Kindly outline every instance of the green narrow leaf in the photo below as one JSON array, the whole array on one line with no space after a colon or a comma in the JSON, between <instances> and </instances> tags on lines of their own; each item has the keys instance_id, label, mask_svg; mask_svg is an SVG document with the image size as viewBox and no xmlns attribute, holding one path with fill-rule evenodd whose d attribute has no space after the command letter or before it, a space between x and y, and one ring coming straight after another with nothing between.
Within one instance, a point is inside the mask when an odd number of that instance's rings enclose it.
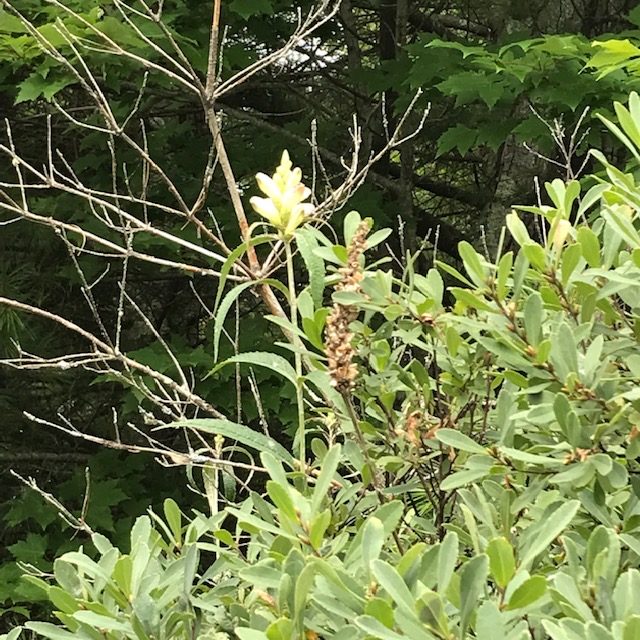
<instances>
[{"instance_id":1,"label":"green narrow leaf","mask_svg":"<svg viewBox=\"0 0 640 640\"><path fill-rule=\"evenodd\" d=\"M568 399L564 393L557 393L554 399L553 406L554 414L561 428L563 434L569 444L577 447L582 439L583 435L579 420Z\"/></svg>"},{"instance_id":2,"label":"green narrow leaf","mask_svg":"<svg viewBox=\"0 0 640 640\"><path fill-rule=\"evenodd\" d=\"M559 625L555 623L550 620L543 620L542 623L545 631L549 636L553 640L573 640L567 634Z\"/></svg>"},{"instance_id":3,"label":"green narrow leaf","mask_svg":"<svg viewBox=\"0 0 640 640\"><path fill-rule=\"evenodd\" d=\"M624 625L624 629L623 636L622 640L637 640L640 636L640 615L634 615L626 619Z\"/></svg>"},{"instance_id":4,"label":"green narrow leaf","mask_svg":"<svg viewBox=\"0 0 640 640\"><path fill-rule=\"evenodd\" d=\"M379 519L383 524L385 532L385 537L390 536L397 527L403 516L404 510L404 506L402 502L398 500L392 500L377 508L372 515Z\"/></svg>"},{"instance_id":5,"label":"green narrow leaf","mask_svg":"<svg viewBox=\"0 0 640 640\"><path fill-rule=\"evenodd\" d=\"M24 627L46 638L53 640L66 640L83 639L88 640L92 637L81 632L79 633L72 633L50 623L38 622L27 622Z\"/></svg>"},{"instance_id":6,"label":"green narrow leaf","mask_svg":"<svg viewBox=\"0 0 640 640\"><path fill-rule=\"evenodd\" d=\"M572 275L582 260L582 250L580 244L576 243L574 244L570 244L564 251L562 255L561 276L562 285L566 287L568 284Z\"/></svg>"},{"instance_id":7,"label":"green narrow leaf","mask_svg":"<svg viewBox=\"0 0 640 640\"><path fill-rule=\"evenodd\" d=\"M309 540L312 546L315 550L319 550L322 546L324 541L324 537L331 522L331 513L330 509L326 509L319 513L312 518L308 525L309 531Z\"/></svg>"},{"instance_id":8,"label":"green narrow leaf","mask_svg":"<svg viewBox=\"0 0 640 640\"><path fill-rule=\"evenodd\" d=\"M600 201L602 194L610 188L610 185L606 184L597 184L589 189L582 199L578 210L576 219L579 220L584 218L593 205Z\"/></svg>"},{"instance_id":9,"label":"green narrow leaf","mask_svg":"<svg viewBox=\"0 0 640 640\"><path fill-rule=\"evenodd\" d=\"M545 595L547 588L547 582L545 577L541 576L532 576L523 582L512 594L506 606L506 610L512 610L527 607L535 602Z\"/></svg>"},{"instance_id":10,"label":"green narrow leaf","mask_svg":"<svg viewBox=\"0 0 640 640\"><path fill-rule=\"evenodd\" d=\"M288 533L283 528L270 523L248 512L231 507L227 507L227 511L232 515L236 517L240 528L251 533L256 533L267 532L277 537L280 536L292 541L299 542L297 536Z\"/></svg>"},{"instance_id":11,"label":"green narrow leaf","mask_svg":"<svg viewBox=\"0 0 640 640\"><path fill-rule=\"evenodd\" d=\"M537 465L542 465L546 467L555 466L565 466L564 460L560 458L556 458L534 454L524 451L507 447L501 447L501 452L509 459Z\"/></svg>"},{"instance_id":12,"label":"green narrow leaf","mask_svg":"<svg viewBox=\"0 0 640 640\"><path fill-rule=\"evenodd\" d=\"M319 248L319 244L314 234L310 233L309 230L303 227L296 231L296 244L305 264L309 277L309 288L315 309L322 308L325 275L326 275L324 260L314 251Z\"/></svg>"},{"instance_id":13,"label":"green narrow leaf","mask_svg":"<svg viewBox=\"0 0 640 640\"><path fill-rule=\"evenodd\" d=\"M545 525L534 531L535 535L523 551L522 558L519 565L526 568L530 566L535 558L541 553L546 550L551 543L562 533L571 522L577 513L580 507L580 502L577 500L572 500L558 506L549 516L548 521L543 524Z\"/></svg>"},{"instance_id":14,"label":"green narrow leaf","mask_svg":"<svg viewBox=\"0 0 640 640\"><path fill-rule=\"evenodd\" d=\"M294 607L294 621L300 634L304 633L304 619L305 607L309 593L313 586L315 579L315 568L314 564L307 564L299 574L295 584Z\"/></svg>"},{"instance_id":15,"label":"green narrow leaf","mask_svg":"<svg viewBox=\"0 0 640 640\"><path fill-rule=\"evenodd\" d=\"M294 368L285 358L276 354L267 352L248 352L235 355L218 364L212 369L208 375L212 375L226 365L233 363L241 363L254 365L266 368L275 373L280 375L289 381L295 386L297 386L297 376Z\"/></svg>"},{"instance_id":16,"label":"green narrow leaf","mask_svg":"<svg viewBox=\"0 0 640 640\"><path fill-rule=\"evenodd\" d=\"M522 246L522 251L532 265L542 272L546 269L547 253L543 247L539 244L534 242L529 242Z\"/></svg>"},{"instance_id":17,"label":"green narrow leaf","mask_svg":"<svg viewBox=\"0 0 640 640\"><path fill-rule=\"evenodd\" d=\"M512 270L513 264L513 252L509 251L502 256L498 264L496 280L496 286L497 296L499 300L504 300L508 290L508 280Z\"/></svg>"},{"instance_id":18,"label":"green narrow leaf","mask_svg":"<svg viewBox=\"0 0 640 640\"><path fill-rule=\"evenodd\" d=\"M420 620L431 628L437 630L446 638L452 637L449 629L448 618L443 601L439 594L427 589L421 595L417 603Z\"/></svg>"},{"instance_id":19,"label":"green narrow leaf","mask_svg":"<svg viewBox=\"0 0 640 640\"><path fill-rule=\"evenodd\" d=\"M477 286L482 287L486 284L487 274L482 262L480 255L476 251L467 241L461 241L458 246L459 253L468 274Z\"/></svg>"},{"instance_id":20,"label":"green narrow leaf","mask_svg":"<svg viewBox=\"0 0 640 640\"><path fill-rule=\"evenodd\" d=\"M519 252L516 257L514 262L513 277L513 296L516 300L520 296L529 268L529 264L527 259L523 252Z\"/></svg>"},{"instance_id":21,"label":"green narrow leaf","mask_svg":"<svg viewBox=\"0 0 640 640\"><path fill-rule=\"evenodd\" d=\"M294 633L294 626L292 621L286 617L282 617L271 623L267 628L265 632L268 640L291 640Z\"/></svg>"},{"instance_id":22,"label":"green narrow leaf","mask_svg":"<svg viewBox=\"0 0 640 640\"><path fill-rule=\"evenodd\" d=\"M215 317L213 335L213 344L214 360L218 360L219 347L220 339L228 313L234 303L244 291L254 286L254 282L247 282L236 286L227 293L219 306L216 305Z\"/></svg>"},{"instance_id":23,"label":"green narrow leaf","mask_svg":"<svg viewBox=\"0 0 640 640\"><path fill-rule=\"evenodd\" d=\"M132 631L130 624L120 621L115 618L109 616L98 614L92 611L79 611L73 614L73 618L94 628L109 631L127 633Z\"/></svg>"},{"instance_id":24,"label":"green narrow leaf","mask_svg":"<svg viewBox=\"0 0 640 640\"><path fill-rule=\"evenodd\" d=\"M48 589L47 597L58 611L68 614L72 614L80 609L81 603L70 594L59 587L53 586Z\"/></svg>"},{"instance_id":25,"label":"green narrow leaf","mask_svg":"<svg viewBox=\"0 0 640 640\"><path fill-rule=\"evenodd\" d=\"M414 603L414 599L406 584L395 568L380 559L372 561L371 565L372 571L377 581L398 606L400 608L410 615L415 616Z\"/></svg>"},{"instance_id":26,"label":"green narrow leaf","mask_svg":"<svg viewBox=\"0 0 640 640\"><path fill-rule=\"evenodd\" d=\"M473 283L469 280L456 269L447 263L436 260L435 263L437 267L441 270L457 279L458 281L462 282L468 286L473 288Z\"/></svg>"},{"instance_id":27,"label":"green narrow leaf","mask_svg":"<svg viewBox=\"0 0 640 640\"><path fill-rule=\"evenodd\" d=\"M485 299L469 290L464 288L454 287L450 287L448 292L453 293L456 299L465 305L483 311L492 311L492 309Z\"/></svg>"},{"instance_id":28,"label":"green narrow leaf","mask_svg":"<svg viewBox=\"0 0 640 640\"><path fill-rule=\"evenodd\" d=\"M292 324L290 320L284 317L267 314L263 317L287 332L287 331L298 336L303 339L306 339L307 337L304 331Z\"/></svg>"},{"instance_id":29,"label":"green narrow leaf","mask_svg":"<svg viewBox=\"0 0 640 640\"><path fill-rule=\"evenodd\" d=\"M445 536L439 547L438 557L437 578L438 591L444 594L453 576L456 565L458 561L459 545L458 535L454 531L449 531Z\"/></svg>"},{"instance_id":30,"label":"green narrow leaf","mask_svg":"<svg viewBox=\"0 0 640 640\"><path fill-rule=\"evenodd\" d=\"M600 624L594 621L590 621L586 623L584 628L585 632L585 637L589 640L616 640L612 634L607 628Z\"/></svg>"},{"instance_id":31,"label":"green narrow leaf","mask_svg":"<svg viewBox=\"0 0 640 640\"><path fill-rule=\"evenodd\" d=\"M338 596L343 603L355 610L362 610L366 601L359 589L359 585L348 578L344 572L338 571L326 561L316 557L313 561L318 574L322 574L326 578L332 589L334 595Z\"/></svg>"},{"instance_id":32,"label":"green narrow leaf","mask_svg":"<svg viewBox=\"0 0 640 640\"><path fill-rule=\"evenodd\" d=\"M83 553L79 552L69 552L61 556L58 560L74 565L89 576L94 579L98 578L102 580L106 583L110 582L110 577L101 565L95 562Z\"/></svg>"},{"instance_id":33,"label":"green narrow leaf","mask_svg":"<svg viewBox=\"0 0 640 640\"><path fill-rule=\"evenodd\" d=\"M353 210L345 215L343 226L343 230L344 236L345 246L348 246L351 240L362 220L360 213L357 211Z\"/></svg>"},{"instance_id":34,"label":"green narrow leaf","mask_svg":"<svg viewBox=\"0 0 640 640\"><path fill-rule=\"evenodd\" d=\"M98 533L94 533L91 537L92 542L100 554L100 555L104 556L113 546L109 540L103 535Z\"/></svg>"},{"instance_id":35,"label":"green narrow leaf","mask_svg":"<svg viewBox=\"0 0 640 640\"><path fill-rule=\"evenodd\" d=\"M638 600L638 595L640 588L640 571L635 568L631 568L620 575L616 583L613 593L613 601L617 618L624 619L630 615L640 615L640 603Z\"/></svg>"},{"instance_id":36,"label":"green narrow leaf","mask_svg":"<svg viewBox=\"0 0 640 640\"><path fill-rule=\"evenodd\" d=\"M288 485L284 486L273 480L268 480L266 486L267 492L275 507L279 509L283 517L289 519L292 523L296 523L298 519L296 515L296 509L288 490Z\"/></svg>"},{"instance_id":37,"label":"green narrow leaf","mask_svg":"<svg viewBox=\"0 0 640 640\"><path fill-rule=\"evenodd\" d=\"M577 347L574 333L566 322L562 322L551 336L552 348L550 356L559 376L564 381L569 373L578 373L578 362Z\"/></svg>"},{"instance_id":38,"label":"green narrow leaf","mask_svg":"<svg viewBox=\"0 0 640 640\"><path fill-rule=\"evenodd\" d=\"M217 435L235 441L259 451L268 451L280 460L292 466L294 457L281 445L273 439L246 426L224 419L208 418L178 421L170 424L166 427L189 428Z\"/></svg>"},{"instance_id":39,"label":"green narrow leaf","mask_svg":"<svg viewBox=\"0 0 640 640\"><path fill-rule=\"evenodd\" d=\"M367 570L370 571L372 562L378 559L384 543L385 537L384 527L381 521L377 518L373 517L369 517L363 526L361 541L362 554L363 562Z\"/></svg>"},{"instance_id":40,"label":"green narrow leaf","mask_svg":"<svg viewBox=\"0 0 640 640\"><path fill-rule=\"evenodd\" d=\"M523 315L526 333L529 344L533 346L538 346L542 336L541 329L544 316L543 300L540 294L536 291L528 296L524 305L523 311Z\"/></svg>"},{"instance_id":41,"label":"green narrow leaf","mask_svg":"<svg viewBox=\"0 0 640 640\"><path fill-rule=\"evenodd\" d=\"M481 468L475 469L466 469L452 474L448 476L441 482L440 487L441 491L450 491L462 487L479 479L489 475L489 469Z\"/></svg>"},{"instance_id":42,"label":"green narrow leaf","mask_svg":"<svg viewBox=\"0 0 640 640\"><path fill-rule=\"evenodd\" d=\"M383 242L394 231L390 228L383 228L373 233L367 237L366 244L367 249L373 248Z\"/></svg>"},{"instance_id":43,"label":"green narrow leaf","mask_svg":"<svg viewBox=\"0 0 640 640\"><path fill-rule=\"evenodd\" d=\"M495 640L510 637L507 632L506 617L498 608L495 602L487 600L480 605L477 614L475 629L478 640Z\"/></svg>"},{"instance_id":44,"label":"green narrow leaf","mask_svg":"<svg viewBox=\"0 0 640 640\"><path fill-rule=\"evenodd\" d=\"M515 211L514 211L506 216L506 224L512 236L521 247L531 242L531 239L525 225Z\"/></svg>"},{"instance_id":45,"label":"green narrow leaf","mask_svg":"<svg viewBox=\"0 0 640 640\"><path fill-rule=\"evenodd\" d=\"M488 571L488 558L484 553L468 561L463 567L460 574L460 626L463 633L462 638L469 625L472 615L477 609L478 603L485 588Z\"/></svg>"},{"instance_id":46,"label":"green narrow leaf","mask_svg":"<svg viewBox=\"0 0 640 640\"><path fill-rule=\"evenodd\" d=\"M496 583L502 589L506 588L515 572L515 560L513 548L507 539L503 537L499 537L491 540L487 546L486 550L489 560L490 572Z\"/></svg>"},{"instance_id":47,"label":"green narrow leaf","mask_svg":"<svg viewBox=\"0 0 640 640\"><path fill-rule=\"evenodd\" d=\"M231 308L241 294L248 289L262 284L266 284L279 289L286 296L288 296L288 289L279 281L272 279L267 279L259 281L252 281L243 283L230 290L224 297L216 311L214 325L213 338L214 360L218 358L220 338L222 333L227 316Z\"/></svg>"},{"instance_id":48,"label":"green narrow leaf","mask_svg":"<svg viewBox=\"0 0 640 640\"><path fill-rule=\"evenodd\" d=\"M620 127L606 118L599 114L595 114L600 120L627 148L634 156L637 162L640 162L640 155L637 150L636 146L622 130Z\"/></svg>"},{"instance_id":49,"label":"green narrow leaf","mask_svg":"<svg viewBox=\"0 0 640 640\"><path fill-rule=\"evenodd\" d=\"M346 246L338 245L333 245L329 247L320 247L313 251L326 262L328 262L341 266L345 265L348 259Z\"/></svg>"},{"instance_id":50,"label":"green narrow leaf","mask_svg":"<svg viewBox=\"0 0 640 640\"><path fill-rule=\"evenodd\" d=\"M181 541L182 531L182 514L176 502L170 498L166 498L163 504L163 507L165 518L173 536L174 542L179 544Z\"/></svg>"},{"instance_id":51,"label":"green narrow leaf","mask_svg":"<svg viewBox=\"0 0 640 640\"><path fill-rule=\"evenodd\" d=\"M281 461L269 452L265 451L260 454L261 462L266 469L271 479L284 486L288 484L287 476L282 465Z\"/></svg>"},{"instance_id":52,"label":"green narrow leaf","mask_svg":"<svg viewBox=\"0 0 640 640\"><path fill-rule=\"evenodd\" d=\"M363 615L365 616L360 616L355 619L355 624L371 637L381 640L406 640L406 635L400 635L390 629L373 617L369 615ZM429 637L425 634L425 640Z\"/></svg>"},{"instance_id":53,"label":"green narrow leaf","mask_svg":"<svg viewBox=\"0 0 640 640\"><path fill-rule=\"evenodd\" d=\"M598 335L592 342L587 349L583 363L584 371L584 375L588 380L603 362L602 356L604 344L604 335Z\"/></svg>"},{"instance_id":54,"label":"green narrow leaf","mask_svg":"<svg viewBox=\"0 0 640 640\"><path fill-rule=\"evenodd\" d=\"M590 267L595 268L600 267L600 253L601 249L598 237L589 227L580 227L577 231L577 239L580 245L583 258L584 258Z\"/></svg>"},{"instance_id":55,"label":"green narrow leaf","mask_svg":"<svg viewBox=\"0 0 640 640\"><path fill-rule=\"evenodd\" d=\"M370 615L390 629L394 626L394 608L385 600L378 597L373 597L368 600L364 610L366 615Z\"/></svg>"},{"instance_id":56,"label":"green narrow leaf","mask_svg":"<svg viewBox=\"0 0 640 640\"><path fill-rule=\"evenodd\" d=\"M301 291L297 298L298 312L301 317L312 318L314 317L314 303L311 295L308 289L303 289L305 290Z\"/></svg>"},{"instance_id":57,"label":"green narrow leaf","mask_svg":"<svg viewBox=\"0 0 640 640\"><path fill-rule=\"evenodd\" d=\"M182 550L186 549L186 553L183 553L184 564L183 585L183 590L185 594L191 593L197 573L200 557L200 552L198 546L195 544L190 544Z\"/></svg>"},{"instance_id":58,"label":"green narrow leaf","mask_svg":"<svg viewBox=\"0 0 640 640\"><path fill-rule=\"evenodd\" d=\"M441 306L444 292L444 282L442 276L435 268L430 268L425 279L427 284L428 289L427 294L439 305Z\"/></svg>"},{"instance_id":59,"label":"green narrow leaf","mask_svg":"<svg viewBox=\"0 0 640 640\"><path fill-rule=\"evenodd\" d=\"M632 119L635 124L636 131L640 131L640 95L636 91L632 91L629 95L629 100L628 102L630 115ZM635 10L636 16L640 11L640 6ZM631 18L632 11L629 15L630 20Z\"/></svg>"},{"instance_id":60,"label":"green narrow leaf","mask_svg":"<svg viewBox=\"0 0 640 640\"><path fill-rule=\"evenodd\" d=\"M234 633L238 636L239 640L270 640L270 638L262 631L247 628L237 627L234 629Z\"/></svg>"},{"instance_id":61,"label":"green narrow leaf","mask_svg":"<svg viewBox=\"0 0 640 640\"><path fill-rule=\"evenodd\" d=\"M334 444L328 451L323 459L320 473L316 480L316 483L311 500L311 513L316 513L319 511L323 501L329 492L333 480L339 464L342 451L340 444Z\"/></svg>"},{"instance_id":62,"label":"green narrow leaf","mask_svg":"<svg viewBox=\"0 0 640 640\"><path fill-rule=\"evenodd\" d=\"M213 309L214 314L217 312L228 276L231 270L236 263L247 250L249 246L254 247L272 241L277 238L272 235L262 235L251 238L248 243L244 243L235 248L229 255L223 264L220 273L216 297Z\"/></svg>"},{"instance_id":63,"label":"green narrow leaf","mask_svg":"<svg viewBox=\"0 0 640 640\"><path fill-rule=\"evenodd\" d=\"M441 442L456 449L471 453L482 454L487 454L486 449L477 443L468 436L456 430L447 428L438 429L436 433L436 439Z\"/></svg>"},{"instance_id":64,"label":"green narrow leaf","mask_svg":"<svg viewBox=\"0 0 640 640\"><path fill-rule=\"evenodd\" d=\"M320 351L324 351L324 341L323 330L325 325L326 319L330 313L329 309L323 308L316 311L313 318L302 318L302 325L304 332L304 336L311 344L313 346Z\"/></svg>"},{"instance_id":65,"label":"green narrow leaf","mask_svg":"<svg viewBox=\"0 0 640 640\"><path fill-rule=\"evenodd\" d=\"M640 247L640 235L630 219L619 211L612 208L605 208L602 212L602 216L618 233L630 246L633 249Z\"/></svg>"}]
</instances>

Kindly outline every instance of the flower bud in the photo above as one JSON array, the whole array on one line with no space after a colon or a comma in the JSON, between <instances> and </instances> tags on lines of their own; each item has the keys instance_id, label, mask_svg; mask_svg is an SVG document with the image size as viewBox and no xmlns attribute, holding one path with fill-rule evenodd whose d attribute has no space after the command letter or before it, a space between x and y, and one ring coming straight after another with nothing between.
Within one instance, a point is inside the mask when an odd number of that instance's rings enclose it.
<instances>
[{"instance_id":1,"label":"flower bud","mask_svg":"<svg viewBox=\"0 0 640 640\"><path fill-rule=\"evenodd\" d=\"M568 236L573 228L569 220L563 219L558 221L551 239L554 248L557 254L561 250Z\"/></svg>"}]
</instances>

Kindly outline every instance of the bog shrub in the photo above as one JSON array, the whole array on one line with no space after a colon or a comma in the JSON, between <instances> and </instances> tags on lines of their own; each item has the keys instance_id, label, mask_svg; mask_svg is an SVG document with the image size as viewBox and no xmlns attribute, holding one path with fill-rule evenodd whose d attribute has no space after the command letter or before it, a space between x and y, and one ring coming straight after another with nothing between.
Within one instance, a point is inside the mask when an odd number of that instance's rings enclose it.
<instances>
[{"instance_id":1,"label":"bog shrub","mask_svg":"<svg viewBox=\"0 0 640 640\"><path fill-rule=\"evenodd\" d=\"M257 450L266 484L249 492L241 501L218 510L221 467L209 466L211 513L192 512L167 499L163 514L143 516L131 530L129 549L120 550L98 533L91 538L96 554L80 549L57 558L51 579L27 578L44 590L56 609L58 623L30 622L25 627L48 639L93 639L386 640L499 640L634 640L640 637L640 478L640 235L637 226L640 197L636 164L625 170L615 167L600 152L592 152L603 168L586 191L578 182L546 184L549 205L519 208L507 216L505 233L495 259L461 243L462 270L437 262L426 274L417 271L415 257L407 256L401 271L373 253L389 233L375 230L354 211L345 218L342 245L308 223L281 239L288 249L290 318L271 318L286 333L296 366L277 352L241 354L226 362L270 367L296 388L301 420L293 453L268 436L224 420L196 420L178 424ZM640 160L640 98L632 93L628 108L616 104L620 124L606 124ZM236 292L219 295L217 335ZM293 259L306 267L305 286L295 288Z\"/></svg>"}]
</instances>

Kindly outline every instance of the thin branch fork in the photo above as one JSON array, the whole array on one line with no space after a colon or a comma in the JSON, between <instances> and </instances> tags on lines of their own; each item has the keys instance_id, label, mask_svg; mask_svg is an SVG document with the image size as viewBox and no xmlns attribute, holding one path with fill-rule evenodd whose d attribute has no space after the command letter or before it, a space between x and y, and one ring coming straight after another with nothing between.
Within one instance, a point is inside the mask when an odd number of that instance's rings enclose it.
<instances>
[{"instance_id":1,"label":"thin branch fork","mask_svg":"<svg viewBox=\"0 0 640 640\"><path fill-rule=\"evenodd\" d=\"M66 192L83 199L94 206L123 218L132 225L136 231L145 232L167 240L173 244L178 245L197 253L208 259L223 263L227 260L225 256L188 241L139 219L134 215L122 209L120 202L112 203L107 198L115 198L119 201L126 201L145 204L146 206L164 209L176 214L176 210L160 206L155 203L134 198L130 196L116 195L88 188L77 179L71 184L57 180L54 175L46 175L17 155L16 151L10 147L0 144L0 150L10 156L16 169L23 167L31 174L40 181L40 184L32 185L25 183L20 173L18 184L3 182L0 186L19 187L23 192L31 188L48 188ZM64 227L71 231L73 230L85 236L92 235L92 240L99 241L102 245L109 243L109 248L114 249L118 246L93 234L89 234L76 225L66 225L51 217L40 216L30 213L24 194L22 207L16 206L11 207L12 212L21 213L30 218L53 226ZM117 230L113 224L102 219L103 223ZM5 199L12 201L5 193ZM0 204L4 208L8 210L8 206ZM216 271L212 273L219 275Z\"/></svg>"},{"instance_id":2,"label":"thin branch fork","mask_svg":"<svg viewBox=\"0 0 640 640\"><path fill-rule=\"evenodd\" d=\"M79 236L82 240L82 245L75 250L108 258L122 258L128 255L142 261L172 268L184 272L209 277L220 277L220 272L216 270L185 263L178 262L143 253L131 248L124 247L84 229L78 225L62 222L52 217L39 215L23 209L14 202L5 192L0 189L0 196L10 202L0 202L0 208L18 215L8 222L14 223L24 219L53 228L57 232L65 232ZM86 241L90 241L111 251L110 253L92 252L85 248ZM229 280L244 280L239 276L230 273Z\"/></svg>"},{"instance_id":3,"label":"thin branch fork","mask_svg":"<svg viewBox=\"0 0 640 640\"><path fill-rule=\"evenodd\" d=\"M78 517L73 514L54 496L39 487L35 479L31 477L25 478L14 470L10 470L11 475L16 478L26 486L40 495L43 499L54 507L57 511L60 518L71 527L79 531L83 531L91 536L95 533L85 521L83 516Z\"/></svg>"},{"instance_id":4,"label":"thin branch fork","mask_svg":"<svg viewBox=\"0 0 640 640\"><path fill-rule=\"evenodd\" d=\"M78 127L98 131L121 139L137 153L146 167L150 168L163 182L178 204L178 209L170 211L184 216L198 228L199 233L209 238L224 249L226 249L224 242L213 234L195 215L204 203L210 180L210 170L205 171L201 192L192 206L187 205L179 190L160 165L153 160L144 146L140 146L130 135L125 132L125 128L139 106L146 83L146 74L135 105L123 124L119 124L110 106L109 102L76 45L79 40L62 24L56 24L56 28L71 49L80 66L81 72L48 41L35 28L20 12L11 7L12 11L24 24L45 52L62 65L72 74L93 100L105 123L105 127L100 127L82 122L65 109L54 99L53 104L63 116ZM65 11L107 42L111 49L104 52L116 55L125 55L125 51L93 25L89 23L81 16L55 0L50 0L57 6ZM167 69L153 64L139 56L132 56L137 62L148 63L145 68L149 66L174 79L174 74ZM204 89L193 71L193 84L189 85L198 96ZM155 49L158 46L151 42L140 32L140 36ZM83 48L91 50L96 49L81 41ZM123 11L121 5L118 10Z\"/></svg>"},{"instance_id":5,"label":"thin branch fork","mask_svg":"<svg viewBox=\"0 0 640 640\"><path fill-rule=\"evenodd\" d=\"M171 378L133 359L118 351L92 334L71 321L58 315L35 306L0 296L0 305L23 311L52 321L84 338L99 352L104 355L104 359L119 361L127 370L131 370L149 377L159 383L163 387L170 389L183 399L204 412L219 418L226 418L223 414L216 409L212 405L183 385L179 384Z\"/></svg>"},{"instance_id":6,"label":"thin branch fork","mask_svg":"<svg viewBox=\"0 0 640 640\"><path fill-rule=\"evenodd\" d=\"M34 423L53 428L70 436L108 448L138 454L143 453L152 454L167 459L175 466L192 465L201 467L212 464L218 465L223 467L236 468L251 471L267 471L262 467L248 463L244 463L194 452L185 453L163 446L158 442L152 439L150 441L154 446L143 446L94 436L83 432L71 425L66 426L47 420L42 419L25 412L25 416Z\"/></svg>"}]
</instances>

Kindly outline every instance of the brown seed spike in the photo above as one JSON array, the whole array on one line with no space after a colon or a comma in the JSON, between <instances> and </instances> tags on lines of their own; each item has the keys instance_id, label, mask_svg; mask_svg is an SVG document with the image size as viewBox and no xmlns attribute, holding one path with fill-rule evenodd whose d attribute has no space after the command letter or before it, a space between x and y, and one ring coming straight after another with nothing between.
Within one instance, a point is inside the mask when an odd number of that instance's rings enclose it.
<instances>
[{"instance_id":1,"label":"brown seed spike","mask_svg":"<svg viewBox=\"0 0 640 640\"><path fill-rule=\"evenodd\" d=\"M328 368L332 383L340 392L344 393L352 389L358 373L357 368L353 361L355 353L351 343L353 336L349 329L350 324L357 318L358 311L355 306L335 303L330 314L327 319L325 329L325 348L328 361ZM359 225L348 247L347 265L339 270L341 279L335 287L335 291L345 291L358 292L363 275L360 263L360 257L366 248L366 238L371 226L368 220L364 220Z\"/></svg>"}]
</instances>

